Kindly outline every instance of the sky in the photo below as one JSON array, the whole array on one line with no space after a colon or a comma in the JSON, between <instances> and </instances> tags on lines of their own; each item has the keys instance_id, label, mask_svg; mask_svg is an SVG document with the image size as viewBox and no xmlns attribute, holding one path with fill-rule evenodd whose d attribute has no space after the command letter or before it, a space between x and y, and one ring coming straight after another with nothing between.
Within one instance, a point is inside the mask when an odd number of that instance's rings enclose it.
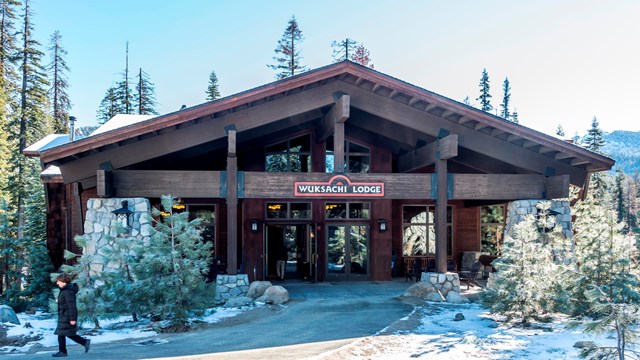
<instances>
[{"instance_id":1,"label":"sky","mask_svg":"<svg viewBox=\"0 0 640 360\"><path fill-rule=\"evenodd\" d=\"M406 324L396 323L391 327L382 329L373 336L354 338L352 342L340 348L317 355L312 359L381 359L395 359L436 358L440 360L481 359L519 359L536 360L559 359L578 359L580 350L572 346L579 341L592 341L600 345L615 346L615 338L606 332L597 336L582 332L580 328L568 331L564 326L566 319L558 318L552 323L534 324L528 329L501 322L478 303L462 304L457 305L442 303L424 302L403 320ZM57 336L53 334L56 324L56 316L40 312L33 315L18 313L19 325L6 324L8 337L15 337L23 335L40 336L40 340L19 347L13 346L0 347L0 355L6 353L18 358L24 357L29 349L39 347L38 354L52 354L57 351ZM154 338L157 333L149 331L147 322L143 321L136 326L131 324L130 317L122 317L109 321L102 320L100 333L91 335L92 349L101 344L125 340L134 345L155 340L159 346L170 344L170 340ZM196 320L209 323L216 323L238 315L252 308L254 305L241 308L214 308L207 311L207 315ZM69 351L77 353L83 351L73 341L67 341ZM462 321L453 321L458 312L465 317ZM92 324L84 324L80 334L90 328ZM413 317L418 319L417 324L412 321ZM27 322L32 328L24 327ZM287 351L285 346L282 351Z\"/></svg>"},{"instance_id":2,"label":"sky","mask_svg":"<svg viewBox=\"0 0 640 360\"><path fill-rule=\"evenodd\" d=\"M546 0L528 1L490 0L429 1L425 0L334 0L224 1L184 0L178 1L132 0L31 0L35 36L45 51L53 31L59 30L67 53L69 93L73 106L70 113L78 119L77 126L96 125L96 111L108 88L121 80L125 65L125 48L129 43L129 69L133 76L142 67L155 85L158 112L162 114L203 103L210 73L215 70L223 97L275 81L275 71L266 66L273 63L274 51L291 17L296 17L304 38L300 45L303 65L313 69L332 63L331 41L349 38L359 41L368 49L376 70L460 102L467 97L477 106L481 73L486 68L490 78L492 105L498 109L503 97L503 81L508 78L511 85L511 111L517 110L521 124L553 136L560 124L568 138L586 133L595 115L603 131L625 130L640 131L640 119L635 108L640 95L640 0Z\"/></svg>"}]
</instances>

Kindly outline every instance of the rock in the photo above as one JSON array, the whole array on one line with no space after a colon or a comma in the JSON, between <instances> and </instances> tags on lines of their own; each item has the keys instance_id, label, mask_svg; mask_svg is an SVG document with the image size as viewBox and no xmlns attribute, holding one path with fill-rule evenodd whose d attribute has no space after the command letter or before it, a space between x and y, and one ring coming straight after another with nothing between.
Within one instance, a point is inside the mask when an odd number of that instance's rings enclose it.
<instances>
[{"instance_id":1,"label":"rock","mask_svg":"<svg viewBox=\"0 0 640 360\"><path fill-rule=\"evenodd\" d=\"M578 341L572 346L575 348L581 348L579 349L586 348L592 348L596 346L594 342L592 341Z\"/></svg>"},{"instance_id":2,"label":"rock","mask_svg":"<svg viewBox=\"0 0 640 360\"><path fill-rule=\"evenodd\" d=\"M403 296L408 297L414 297L425 298L429 294L435 292L434 287L430 284L426 282L417 282L409 287L403 294Z\"/></svg>"},{"instance_id":3,"label":"rock","mask_svg":"<svg viewBox=\"0 0 640 360\"><path fill-rule=\"evenodd\" d=\"M433 292L429 294L428 294L425 299L427 301L437 302L441 302L445 301L445 300L442 295L438 292Z\"/></svg>"},{"instance_id":4,"label":"rock","mask_svg":"<svg viewBox=\"0 0 640 360\"><path fill-rule=\"evenodd\" d=\"M241 297L234 297L227 300L223 307L239 307L246 306L252 303L253 299L249 297L239 296Z\"/></svg>"},{"instance_id":5,"label":"rock","mask_svg":"<svg viewBox=\"0 0 640 360\"><path fill-rule=\"evenodd\" d=\"M454 318L454 321L461 321L465 319L464 315L461 313L457 313Z\"/></svg>"},{"instance_id":6,"label":"rock","mask_svg":"<svg viewBox=\"0 0 640 360\"><path fill-rule=\"evenodd\" d=\"M462 304L468 303L470 302L467 298L462 296L459 293L452 291L447 294L446 299L447 303Z\"/></svg>"},{"instance_id":7,"label":"rock","mask_svg":"<svg viewBox=\"0 0 640 360\"><path fill-rule=\"evenodd\" d=\"M269 287L273 286L271 282L269 281L253 281L249 286L249 288L247 292L247 297L249 297L253 299L256 299L262 296Z\"/></svg>"},{"instance_id":8,"label":"rock","mask_svg":"<svg viewBox=\"0 0 640 360\"><path fill-rule=\"evenodd\" d=\"M0 323L11 323L13 324L20 325L20 322L17 317L14 310L10 307L6 305L0 305Z\"/></svg>"},{"instance_id":9,"label":"rock","mask_svg":"<svg viewBox=\"0 0 640 360\"><path fill-rule=\"evenodd\" d=\"M264 302L268 304L281 304L285 303L289 301L289 294L287 290L282 286L276 285L277 286L272 286L266 289L262 298L264 298Z\"/></svg>"}]
</instances>

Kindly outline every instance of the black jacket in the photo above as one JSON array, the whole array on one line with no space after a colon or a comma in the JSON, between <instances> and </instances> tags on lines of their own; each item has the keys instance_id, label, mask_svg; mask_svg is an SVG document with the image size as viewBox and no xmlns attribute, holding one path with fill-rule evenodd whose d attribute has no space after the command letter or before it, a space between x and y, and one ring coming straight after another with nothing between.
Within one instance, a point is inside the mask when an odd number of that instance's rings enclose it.
<instances>
[{"instance_id":1,"label":"black jacket","mask_svg":"<svg viewBox=\"0 0 640 360\"><path fill-rule=\"evenodd\" d=\"M77 317L78 317L76 301L76 295L79 290L78 285L74 283L70 283L61 289L58 298L58 323L55 332L56 335L72 336L76 334L77 328ZM71 321L76 321L75 325L70 324Z\"/></svg>"}]
</instances>

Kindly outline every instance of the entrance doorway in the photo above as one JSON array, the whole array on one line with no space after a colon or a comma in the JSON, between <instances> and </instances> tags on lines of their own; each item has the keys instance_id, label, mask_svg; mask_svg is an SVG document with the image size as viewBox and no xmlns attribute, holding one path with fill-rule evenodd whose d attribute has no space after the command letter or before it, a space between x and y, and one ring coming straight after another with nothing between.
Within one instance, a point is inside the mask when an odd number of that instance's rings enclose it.
<instances>
[{"instance_id":1,"label":"entrance doorway","mask_svg":"<svg viewBox=\"0 0 640 360\"><path fill-rule=\"evenodd\" d=\"M370 276L369 261L369 225L344 225L327 225L327 280L343 280L368 280Z\"/></svg>"},{"instance_id":2,"label":"entrance doorway","mask_svg":"<svg viewBox=\"0 0 640 360\"><path fill-rule=\"evenodd\" d=\"M312 227L308 224L266 224L266 230L264 244L265 253L263 257L263 268L264 280L297 279L312 280L313 272L313 265L311 260L315 258L314 254L315 244L310 243L315 238L312 232Z\"/></svg>"}]
</instances>

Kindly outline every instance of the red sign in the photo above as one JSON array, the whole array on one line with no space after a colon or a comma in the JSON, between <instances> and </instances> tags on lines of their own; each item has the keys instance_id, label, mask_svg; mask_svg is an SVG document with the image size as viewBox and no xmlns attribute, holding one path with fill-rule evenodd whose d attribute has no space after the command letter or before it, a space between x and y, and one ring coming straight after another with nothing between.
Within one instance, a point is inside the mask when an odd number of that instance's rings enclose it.
<instances>
[{"instance_id":1,"label":"red sign","mask_svg":"<svg viewBox=\"0 0 640 360\"><path fill-rule=\"evenodd\" d=\"M384 197L384 183L380 182L366 182L352 183L346 176L340 175L336 175L327 182L295 182L295 196L300 197L312 197L316 196L321 197Z\"/></svg>"}]
</instances>

